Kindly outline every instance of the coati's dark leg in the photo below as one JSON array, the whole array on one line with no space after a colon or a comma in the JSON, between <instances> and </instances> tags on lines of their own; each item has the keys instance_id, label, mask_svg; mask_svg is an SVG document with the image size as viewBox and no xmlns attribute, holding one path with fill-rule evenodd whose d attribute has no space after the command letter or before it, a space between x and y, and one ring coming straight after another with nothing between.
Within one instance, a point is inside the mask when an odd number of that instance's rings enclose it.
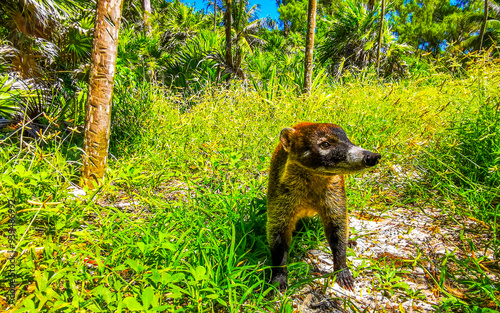
<instances>
[{"instance_id":1,"label":"coati's dark leg","mask_svg":"<svg viewBox=\"0 0 500 313\"><path fill-rule=\"evenodd\" d=\"M335 222L322 216L322 218L325 234L329 243L332 252L334 264L334 271L337 272L336 276L336 280L339 285L344 287L347 289L352 291L354 287L354 280L351 273L347 267L346 256L347 245L348 241L347 236L347 221Z\"/></svg>"},{"instance_id":2,"label":"coati's dark leg","mask_svg":"<svg viewBox=\"0 0 500 313\"><path fill-rule=\"evenodd\" d=\"M274 242L271 246L272 267L272 276L271 283L273 284L277 282L279 283L279 289L284 291L287 287L287 268L286 266L288 253L289 249L289 245L286 241L282 234L276 234L274 237Z\"/></svg>"},{"instance_id":3,"label":"coati's dark leg","mask_svg":"<svg viewBox=\"0 0 500 313\"><path fill-rule=\"evenodd\" d=\"M293 226L289 224L281 225L272 223L268 223L267 227L268 239L270 246L272 262L272 276L271 283L279 282L279 289L284 291L287 287L287 270L286 266L287 262L287 258L290 246L293 228Z\"/></svg>"}]
</instances>

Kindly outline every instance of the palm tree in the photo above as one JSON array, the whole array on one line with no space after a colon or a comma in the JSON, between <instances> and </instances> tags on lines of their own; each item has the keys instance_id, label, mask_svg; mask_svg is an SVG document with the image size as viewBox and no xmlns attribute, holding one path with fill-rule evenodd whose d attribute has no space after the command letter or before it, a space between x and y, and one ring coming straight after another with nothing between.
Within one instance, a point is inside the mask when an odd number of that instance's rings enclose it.
<instances>
[{"instance_id":1,"label":"palm tree","mask_svg":"<svg viewBox=\"0 0 500 313\"><path fill-rule=\"evenodd\" d=\"M83 149L84 151L82 175L83 184L90 188L94 188L99 185L104 177L104 173L107 161L110 132L111 104L113 89L116 60L119 29L123 0L98 0L96 22L92 52L92 58L89 83L89 92L86 113L84 145Z\"/></svg>"},{"instance_id":2,"label":"palm tree","mask_svg":"<svg viewBox=\"0 0 500 313\"><path fill-rule=\"evenodd\" d=\"M258 31L264 27L274 28L275 24L271 19L265 18L259 18L257 13L260 6L254 5L248 9L248 0L226 0L225 25L226 42L225 61L223 65L225 69L224 73L234 75L243 80L247 79L242 68L243 62L247 54L252 53L254 47L263 45L266 42L258 36Z\"/></svg>"},{"instance_id":3,"label":"palm tree","mask_svg":"<svg viewBox=\"0 0 500 313\"><path fill-rule=\"evenodd\" d=\"M226 0L225 15L224 17L225 21L225 58L226 66L232 69L233 68L232 49L231 23L232 21L231 8L231 4L232 4L231 0Z\"/></svg>"},{"instance_id":4,"label":"palm tree","mask_svg":"<svg viewBox=\"0 0 500 313\"><path fill-rule=\"evenodd\" d=\"M309 93L311 88L312 73L313 61L313 56L314 38L316 19L316 0L309 0L308 5L308 20L307 27L306 42L304 64L304 78L303 93Z\"/></svg>"},{"instance_id":5,"label":"palm tree","mask_svg":"<svg viewBox=\"0 0 500 313\"><path fill-rule=\"evenodd\" d=\"M73 65L87 55L85 51L88 46L88 36L84 33L88 30L78 21L82 9L89 6L90 1L80 1L80 5L76 6L72 0L62 1L46 0L42 1L32 0L5 0L0 3L0 28L6 37L3 47L10 47L11 52L7 59L12 65L13 70L17 72L24 78L40 78L58 75L57 70L73 70L63 67L68 64ZM49 75L47 71L55 66L49 67L55 60L63 62L57 62L58 69Z\"/></svg>"},{"instance_id":6,"label":"palm tree","mask_svg":"<svg viewBox=\"0 0 500 313\"><path fill-rule=\"evenodd\" d=\"M383 0L381 0L381 13L379 23L379 29L378 42L377 49L376 64L377 72L379 71L380 61L380 51L382 43L383 30L385 11L385 1Z\"/></svg>"},{"instance_id":7,"label":"palm tree","mask_svg":"<svg viewBox=\"0 0 500 313\"><path fill-rule=\"evenodd\" d=\"M485 47L490 48L496 43L500 42L500 6L496 0L485 0L484 5L484 11L481 13L475 13L468 16L466 25L467 31L469 37L459 41L454 45L461 50L469 51L476 50L480 50ZM494 52L494 54L498 54L498 47Z\"/></svg>"},{"instance_id":8,"label":"palm tree","mask_svg":"<svg viewBox=\"0 0 500 313\"><path fill-rule=\"evenodd\" d=\"M92 40L93 18L86 18L84 14L90 7L91 0L80 0L77 5L71 0L60 1L56 0L5 0L0 2L0 30L5 37L0 41L0 72L6 73L2 77L9 77L8 83L0 87L0 98L7 96L7 101L0 101L0 116L4 118L3 123L17 124L27 122L32 129L26 132L33 138L38 139L37 129L51 127L44 115L69 127L67 120L71 117L73 125L81 122L83 111L83 102L76 100L76 94L80 92L80 85L75 82L75 78L84 68L84 64L89 60ZM3 110L2 106L8 106L7 110Z\"/></svg>"},{"instance_id":9,"label":"palm tree","mask_svg":"<svg viewBox=\"0 0 500 313\"><path fill-rule=\"evenodd\" d=\"M208 0L207 8L208 8L212 7L214 11L213 16L213 29L214 33L216 31L217 21L217 11L221 9L221 8L217 2L219 1L217 0Z\"/></svg>"},{"instance_id":10,"label":"palm tree","mask_svg":"<svg viewBox=\"0 0 500 313\"><path fill-rule=\"evenodd\" d=\"M479 42L479 46L478 50L481 50L482 48L484 38L485 28L486 30L486 25L488 18L488 0L484 0L484 16L482 25L480 31L480 36L479 34L480 39Z\"/></svg>"},{"instance_id":11,"label":"palm tree","mask_svg":"<svg viewBox=\"0 0 500 313\"><path fill-rule=\"evenodd\" d=\"M369 11L372 11L374 8L375 4L375 0L368 0L368 2L367 7Z\"/></svg>"},{"instance_id":12,"label":"palm tree","mask_svg":"<svg viewBox=\"0 0 500 313\"><path fill-rule=\"evenodd\" d=\"M283 35L286 39L287 38L290 32L290 22L287 20L282 20L283 24ZM276 0L276 4L279 8L281 5L286 6L288 2L288 0Z\"/></svg>"},{"instance_id":13,"label":"palm tree","mask_svg":"<svg viewBox=\"0 0 500 313\"><path fill-rule=\"evenodd\" d=\"M146 31L146 33L148 36L151 32L151 25L150 21L151 9L151 1L149 0L143 0L142 2L142 6L144 13L144 23Z\"/></svg>"},{"instance_id":14,"label":"palm tree","mask_svg":"<svg viewBox=\"0 0 500 313\"><path fill-rule=\"evenodd\" d=\"M341 10L336 11L331 20L325 20L329 25L329 29L326 33L318 49L318 58L321 63L328 66L331 73L338 76L346 69L355 69L360 70L376 62L376 50L379 31L377 21L378 5L372 11L368 11L366 7L360 3L352 0L347 0ZM380 46L384 53L380 57L380 64L385 74L404 71L404 64L401 58L403 54L411 52L411 48L404 44L397 43L395 37L384 22L382 40Z\"/></svg>"},{"instance_id":15,"label":"palm tree","mask_svg":"<svg viewBox=\"0 0 500 313\"><path fill-rule=\"evenodd\" d=\"M245 79L245 75L242 69L242 65L243 61L247 55L253 53L254 48L258 46L263 46L265 42L258 34L261 29L266 28L274 29L276 26L273 20L269 18L258 18L258 12L261 6L256 4L251 7L248 7L248 1L244 0L237 0L234 12L233 13L233 30L236 34L235 43L236 41L236 46L233 66L235 72L238 77L244 80Z\"/></svg>"}]
</instances>

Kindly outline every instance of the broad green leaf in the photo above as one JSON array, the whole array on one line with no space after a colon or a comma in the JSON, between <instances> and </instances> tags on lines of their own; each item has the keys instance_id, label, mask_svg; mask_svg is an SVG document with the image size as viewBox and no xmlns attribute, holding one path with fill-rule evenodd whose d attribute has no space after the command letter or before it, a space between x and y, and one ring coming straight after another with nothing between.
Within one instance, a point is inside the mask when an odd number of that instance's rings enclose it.
<instances>
[{"instance_id":1,"label":"broad green leaf","mask_svg":"<svg viewBox=\"0 0 500 313\"><path fill-rule=\"evenodd\" d=\"M92 311L93 312L102 312L102 311L96 304L92 303L92 304L86 307L86 309L88 309Z\"/></svg>"},{"instance_id":2,"label":"broad green leaf","mask_svg":"<svg viewBox=\"0 0 500 313\"><path fill-rule=\"evenodd\" d=\"M112 294L110 290L107 288L101 285L93 289L92 293L97 296L101 296L108 303Z\"/></svg>"},{"instance_id":3,"label":"broad green leaf","mask_svg":"<svg viewBox=\"0 0 500 313\"><path fill-rule=\"evenodd\" d=\"M22 177L24 176L25 171L25 167L21 164L17 164L15 167L16 172Z\"/></svg>"},{"instance_id":4,"label":"broad green leaf","mask_svg":"<svg viewBox=\"0 0 500 313\"><path fill-rule=\"evenodd\" d=\"M201 266L197 266L195 272L195 280L198 281L206 278L205 275L206 271L205 267Z\"/></svg>"},{"instance_id":5,"label":"broad green leaf","mask_svg":"<svg viewBox=\"0 0 500 313\"><path fill-rule=\"evenodd\" d=\"M162 279L161 274L157 271L159 270L153 269L151 271L151 276L150 276L152 281L156 283L160 282Z\"/></svg>"},{"instance_id":6,"label":"broad green leaf","mask_svg":"<svg viewBox=\"0 0 500 313\"><path fill-rule=\"evenodd\" d=\"M175 283L184 280L185 277L183 273L177 273L173 275L163 272L161 275L162 279L162 283L164 284L171 283Z\"/></svg>"},{"instance_id":7,"label":"broad green leaf","mask_svg":"<svg viewBox=\"0 0 500 313\"><path fill-rule=\"evenodd\" d=\"M152 287L147 287L142 293L142 301L144 309L148 309L153 299L154 293L154 291Z\"/></svg>"},{"instance_id":8,"label":"broad green leaf","mask_svg":"<svg viewBox=\"0 0 500 313\"><path fill-rule=\"evenodd\" d=\"M177 249L177 247L175 245L168 241L164 241L163 243L162 241L161 247L165 249L167 249L171 251L176 251Z\"/></svg>"},{"instance_id":9,"label":"broad green leaf","mask_svg":"<svg viewBox=\"0 0 500 313\"><path fill-rule=\"evenodd\" d=\"M35 272L35 281L37 286L37 290L43 292L47 287L48 280L47 278L48 274L47 272L43 272L43 273L37 270Z\"/></svg>"},{"instance_id":10,"label":"broad green leaf","mask_svg":"<svg viewBox=\"0 0 500 313\"><path fill-rule=\"evenodd\" d=\"M28 298L23 301L24 308L28 309L30 312L34 312L36 309L34 302L29 298Z\"/></svg>"},{"instance_id":11,"label":"broad green leaf","mask_svg":"<svg viewBox=\"0 0 500 313\"><path fill-rule=\"evenodd\" d=\"M127 264L135 271L138 272L139 270L138 271L139 266L138 262L134 259L128 259L124 262Z\"/></svg>"},{"instance_id":12,"label":"broad green leaf","mask_svg":"<svg viewBox=\"0 0 500 313\"><path fill-rule=\"evenodd\" d=\"M123 300L123 301L129 310L134 311L144 310L143 306L133 297L128 297Z\"/></svg>"},{"instance_id":13,"label":"broad green leaf","mask_svg":"<svg viewBox=\"0 0 500 313\"><path fill-rule=\"evenodd\" d=\"M150 311L159 312L163 312L167 311L167 309L171 308L170 306L162 305L163 306L158 306L154 307L151 309L150 310Z\"/></svg>"},{"instance_id":14,"label":"broad green leaf","mask_svg":"<svg viewBox=\"0 0 500 313\"><path fill-rule=\"evenodd\" d=\"M141 242L137 242L136 244L139 248L142 253L144 254L145 252L145 247L146 247L145 243Z\"/></svg>"},{"instance_id":15,"label":"broad green leaf","mask_svg":"<svg viewBox=\"0 0 500 313\"><path fill-rule=\"evenodd\" d=\"M2 175L1 178L2 182L3 182L9 185L14 186L15 184L14 180L9 176L7 175Z\"/></svg>"}]
</instances>

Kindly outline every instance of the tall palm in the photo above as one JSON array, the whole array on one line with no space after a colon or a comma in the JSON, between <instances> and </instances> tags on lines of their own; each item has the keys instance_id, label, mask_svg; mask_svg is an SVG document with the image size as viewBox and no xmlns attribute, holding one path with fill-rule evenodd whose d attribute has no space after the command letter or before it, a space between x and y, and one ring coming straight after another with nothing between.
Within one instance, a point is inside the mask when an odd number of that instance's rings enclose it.
<instances>
[{"instance_id":1,"label":"tall palm","mask_svg":"<svg viewBox=\"0 0 500 313\"><path fill-rule=\"evenodd\" d=\"M288 36L290 32L290 21L286 20L282 20L283 24L283 35L285 38L288 37ZM282 4L283 6L287 5L288 1L289 0L276 0L276 4L279 8Z\"/></svg>"},{"instance_id":2,"label":"tall palm","mask_svg":"<svg viewBox=\"0 0 500 313\"><path fill-rule=\"evenodd\" d=\"M110 135L111 107L117 51L119 29L120 25L121 13L123 0L98 0L96 22L92 52L92 60L90 74L88 99L86 113L84 146L83 149L85 153L83 159L82 178L83 184L90 188L94 188L99 185L104 177L104 173L107 162Z\"/></svg>"},{"instance_id":3,"label":"tall palm","mask_svg":"<svg viewBox=\"0 0 500 313\"><path fill-rule=\"evenodd\" d=\"M233 66L232 47L232 39L231 32L232 16L231 12L232 8L232 1L230 0L226 0L225 7L224 24L225 22L225 56L226 68L228 68L232 70Z\"/></svg>"},{"instance_id":4,"label":"tall palm","mask_svg":"<svg viewBox=\"0 0 500 313\"><path fill-rule=\"evenodd\" d=\"M480 31L479 36L479 45L478 50L481 50L482 48L484 37L486 26L486 25L488 18L488 0L484 0L484 15L483 20Z\"/></svg>"},{"instance_id":5,"label":"tall palm","mask_svg":"<svg viewBox=\"0 0 500 313\"><path fill-rule=\"evenodd\" d=\"M494 47L496 43L500 42L500 4L494 0L488 0L483 3L488 6L484 8L483 12L475 12L472 14L468 15L463 27L464 31L467 36L463 38L459 38L456 42L453 48L458 48L459 51L472 51L484 48ZM493 52L497 55L500 53L497 47Z\"/></svg>"},{"instance_id":6,"label":"tall palm","mask_svg":"<svg viewBox=\"0 0 500 313\"><path fill-rule=\"evenodd\" d=\"M246 56L247 55L253 53L254 47L261 46L266 42L258 34L261 29L266 28L275 28L275 24L273 20L268 18L259 18L258 13L261 5L254 5L248 8L248 1L238 0L238 16L235 20L235 24L233 25L233 29L236 34L236 40L237 45L235 53L235 68L239 74L240 79L245 77L241 69L242 63Z\"/></svg>"},{"instance_id":7,"label":"tall palm","mask_svg":"<svg viewBox=\"0 0 500 313\"><path fill-rule=\"evenodd\" d=\"M312 75L313 59L314 35L315 31L316 17L316 0L309 0L308 5L308 18L307 29L306 42L304 64L304 76L303 93L309 93L311 88Z\"/></svg>"},{"instance_id":8,"label":"tall palm","mask_svg":"<svg viewBox=\"0 0 500 313\"><path fill-rule=\"evenodd\" d=\"M203 29L210 25L210 21L206 15L200 12L195 11L195 9L182 3L178 0L171 2L167 2L165 6L161 10L162 16L161 21L162 27L173 32L184 32L189 35L195 34L198 30Z\"/></svg>"},{"instance_id":9,"label":"tall palm","mask_svg":"<svg viewBox=\"0 0 500 313\"><path fill-rule=\"evenodd\" d=\"M80 1L78 5L72 0L5 0L0 3L0 27L7 31L6 37L13 52L7 60L13 64L13 69L19 73L23 78L43 77L48 64L52 64L61 54L71 57L71 63L85 54L81 47L87 47L85 30L76 19L85 8L90 6L90 0ZM65 64L68 59L63 59L59 64ZM77 42L82 44L66 46Z\"/></svg>"},{"instance_id":10,"label":"tall palm","mask_svg":"<svg viewBox=\"0 0 500 313\"><path fill-rule=\"evenodd\" d=\"M332 74L340 75L344 69L362 69L376 62L376 51L378 35L377 20L378 5L376 5L373 11L369 11L363 4L351 0L347 0L345 5L333 15L331 20L326 20L329 24L329 29L326 33L318 49L319 61L323 64L328 66ZM406 45L397 43L389 28L384 23L381 46L383 53L381 57L381 66L385 67L387 75L394 70L402 70L403 63L400 58L403 54L411 51L411 48Z\"/></svg>"},{"instance_id":11,"label":"tall palm","mask_svg":"<svg viewBox=\"0 0 500 313\"><path fill-rule=\"evenodd\" d=\"M144 17L144 23L146 31L146 33L148 36L151 32L151 24L150 20L151 10L151 1L149 0L142 0L142 5Z\"/></svg>"},{"instance_id":12,"label":"tall palm","mask_svg":"<svg viewBox=\"0 0 500 313\"><path fill-rule=\"evenodd\" d=\"M213 8L213 30L215 33L217 24L218 16L218 11L222 11L222 7L219 3L218 4L219 0L207 0L207 9Z\"/></svg>"},{"instance_id":13,"label":"tall palm","mask_svg":"<svg viewBox=\"0 0 500 313\"><path fill-rule=\"evenodd\" d=\"M197 11L177 0L170 2L162 2L158 8L158 27L162 32L162 45L165 50L174 53L188 41L192 39L199 31L208 27L211 23L207 15Z\"/></svg>"},{"instance_id":14,"label":"tall palm","mask_svg":"<svg viewBox=\"0 0 500 313\"><path fill-rule=\"evenodd\" d=\"M14 92L16 101L7 103L15 113L10 114L10 122L15 123L26 121L30 121L31 125L37 124L41 127L48 127L44 115L59 121L71 117L77 124L83 112L81 102L77 101L75 96L79 91L80 85L74 81L79 67L83 69L90 56L91 42L91 30L93 26L93 18L86 18L85 13L90 10L92 0L80 0L76 2L72 0L5 0L0 2L0 28L5 36L0 45L0 61L8 66L1 65L0 70L7 72L16 72L9 77L15 77L12 86L17 86L12 90L7 90L8 94ZM36 133L32 133L33 137L37 138Z\"/></svg>"},{"instance_id":15,"label":"tall palm","mask_svg":"<svg viewBox=\"0 0 500 313\"><path fill-rule=\"evenodd\" d=\"M379 20L379 27L378 40L377 49L376 64L377 72L379 71L380 61L380 54L382 42L383 33L383 29L385 13L385 0L381 0L381 14ZM371 5L370 3L369 6Z\"/></svg>"},{"instance_id":16,"label":"tall palm","mask_svg":"<svg viewBox=\"0 0 500 313\"><path fill-rule=\"evenodd\" d=\"M226 56L225 69L226 73L234 74L239 78L245 80L245 75L242 68L243 61L248 54L252 53L255 47L263 45L265 42L262 38L258 36L259 30L265 27L273 28L275 25L271 19L265 18L258 18L259 5L249 6L248 0L226 0L225 28L226 34Z\"/></svg>"}]
</instances>

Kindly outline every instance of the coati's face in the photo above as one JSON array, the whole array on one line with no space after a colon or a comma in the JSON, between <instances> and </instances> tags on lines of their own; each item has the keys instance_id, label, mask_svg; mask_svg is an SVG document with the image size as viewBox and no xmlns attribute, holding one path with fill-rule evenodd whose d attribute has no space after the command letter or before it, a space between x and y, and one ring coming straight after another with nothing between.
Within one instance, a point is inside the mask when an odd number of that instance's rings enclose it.
<instances>
[{"instance_id":1,"label":"coati's face","mask_svg":"<svg viewBox=\"0 0 500 313\"><path fill-rule=\"evenodd\" d=\"M309 169L319 174L330 175L348 174L360 171L366 168L375 166L381 158L380 154L371 152L354 145L348 138L343 129L336 125L327 123L318 124L316 123L301 123L292 128L286 128L281 131L280 140L283 147L288 153L289 160Z\"/></svg>"}]
</instances>

